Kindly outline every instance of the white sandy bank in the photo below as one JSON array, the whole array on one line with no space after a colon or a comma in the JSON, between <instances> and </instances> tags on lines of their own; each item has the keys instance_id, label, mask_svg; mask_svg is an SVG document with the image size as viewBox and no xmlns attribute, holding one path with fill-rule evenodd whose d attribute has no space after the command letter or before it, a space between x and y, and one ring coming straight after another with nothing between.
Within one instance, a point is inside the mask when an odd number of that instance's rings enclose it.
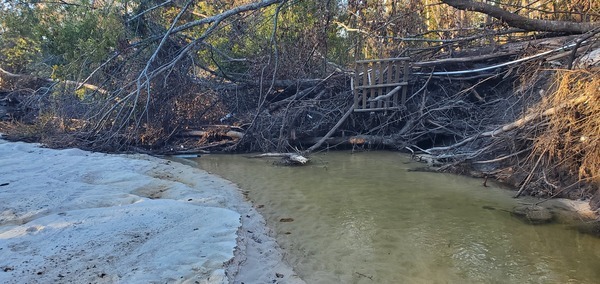
<instances>
[{"instance_id":1,"label":"white sandy bank","mask_svg":"<svg viewBox=\"0 0 600 284\"><path fill-rule=\"evenodd\" d=\"M35 144L17 143L0 140L0 283L303 283L285 263L275 241L270 237L263 218L243 198L238 188L229 182L199 169L145 155L112 155L88 152L76 149L60 150L44 149Z\"/></svg>"}]
</instances>

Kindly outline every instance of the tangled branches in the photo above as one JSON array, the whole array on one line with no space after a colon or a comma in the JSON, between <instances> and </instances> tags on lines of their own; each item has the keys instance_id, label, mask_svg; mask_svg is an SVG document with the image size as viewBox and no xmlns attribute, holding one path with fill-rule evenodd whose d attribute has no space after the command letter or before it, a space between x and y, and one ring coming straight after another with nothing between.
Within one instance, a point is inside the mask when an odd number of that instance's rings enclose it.
<instances>
[{"instance_id":1,"label":"tangled branches","mask_svg":"<svg viewBox=\"0 0 600 284\"><path fill-rule=\"evenodd\" d=\"M555 74L552 93L541 101L534 111L543 111L542 114L547 114L547 119L542 120L537 126L537 132L532 130L529 138L534 140L534 148L533 155L541 158L541 178L551 194L561 194L555 191L559 188L555 184L559 183L565 176L578 177L580 181L600 182L600 98L598 94L600 90L600 70L559 71Z\"/></svg>"}]
</instances>

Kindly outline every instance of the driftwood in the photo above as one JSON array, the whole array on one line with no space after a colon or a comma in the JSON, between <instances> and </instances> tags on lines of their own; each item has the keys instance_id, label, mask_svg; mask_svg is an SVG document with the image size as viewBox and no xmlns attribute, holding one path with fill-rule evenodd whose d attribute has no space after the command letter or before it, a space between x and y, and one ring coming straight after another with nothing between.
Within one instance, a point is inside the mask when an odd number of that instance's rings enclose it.
<instances>
[{"instance_id":1,"label":"driftwood","mask_svg":"<svg viewBox=\"0 0 600 284\"><path fill-rule=\"evenodd\" d=\"M307 158L301 155L294 153L265 153L257 155L249 157L252 158L260 158L279 157L284 158L284 160L288 163L294 164L297 165L303 165L311 161Z\"/></svg>"},{"instance_id":2,"label":"driftwood","mask_svg":"<svg viewBox=\"0 0 600 284\"><path fill-rule=\"evenodd\" d=\"M444 163L439 161L437 158L432 155L426 154L417 154L412 157L414 160L427 163L427 166L432 168L435 167L439 167L443 165L444 165Z\"/></svg>"},{"instance_id":3,"label":"driftwood","mask_svg":"<svg viewBox=\"0 0 600 284\"><path fill-rule=\"evenodd\" d=\"M242 132L236 131L231 130L223 132L217 131L192 130L191 130L187 131L185 131L181 133L182 136L191 137L206 137L210 135L217 134L221 136L225 136L234 139L239 139L243 138L244 134Z\"/></svg>"}]
</instances>

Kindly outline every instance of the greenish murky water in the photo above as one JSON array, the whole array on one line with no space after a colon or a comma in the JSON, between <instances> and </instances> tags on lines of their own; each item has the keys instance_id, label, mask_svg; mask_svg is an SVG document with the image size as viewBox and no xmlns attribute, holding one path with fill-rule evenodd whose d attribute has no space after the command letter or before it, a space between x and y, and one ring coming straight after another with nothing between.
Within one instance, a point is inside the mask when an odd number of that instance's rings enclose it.
<instances>
[{"instance_id":1,"label":"greenish murky water","mask_svg":"<svg viewBox=\"0 0 600 284\"><path fill-rule=\"evenodd\" d=\"M373 152L353 154L346 152L334 152L314 156L312 165L301 167L285 167L273 165L273 160L249 159L242 156L209 155L196 159L201 168L233 181L248 192L248 196L277 234L277 240L286 252L286 259L307 283L600 283L600 239L580 233L560 224L534 226L525 224L505 212L526 199L512 199L509 191L495 187L482 187L482 180L450 175L406 171L422 164L413 163L404 155L391 152ZM285 218L293 218L292 222L280 222ZM481 206L491 206L497 210L486 209Z\"/></svg>"}]
</instances>

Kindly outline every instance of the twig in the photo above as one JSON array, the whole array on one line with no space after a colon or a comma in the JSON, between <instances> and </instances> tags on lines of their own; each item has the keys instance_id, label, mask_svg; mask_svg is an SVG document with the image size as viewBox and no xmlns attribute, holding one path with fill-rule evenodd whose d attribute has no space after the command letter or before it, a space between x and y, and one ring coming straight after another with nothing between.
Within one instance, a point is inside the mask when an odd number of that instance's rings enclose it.
<instances>
[{"instance_id":1,"label":"twig","mask_svg":"<svg viewBox=\"0 0 600 284\"><path fill-rule=\"evenodd\" d=\"M520 154L530 150L530 148L529 148L513 153L509 155L505 155L505 156L489 160L481 161L476 161L471 163L476 164L481 164L498 162L512 157Z\"/></svg>"},{"instance_id":2,"label":"twig","mask_svg":"<svg viewBox=\"0 0 600 284\"><path fill-rule=\"evenodd\" d=\"M535 170L539 164L545 152L543 152L539 157L531 171L517 193L514 197L514 198L518 198L522 193L532 177Z\"/></svg>"},{"instance_id":3,"label":"twig","mask_svg":"<svg viewBox=\"0 0 600 284\"><path fill-rule=\"evenodd\" d=\"M600 27L599 27L590 31L585 35L577 40L575 45L571 52L570 53L570 57L568 63L567 69L571 70L573 66L573 63L575 60L578 48L580 47L583 42L597 34L600 33Z\"/></svg>"},{"instance_id":4,"label":"twig","mask_svg":"<svg viewBox=\"0 0 600 284\"><path fill-rule=\"evenodd\" d=\"M172 2L172 0L168 0L160 4L154 6L145 10L134 16L126 21L128 23L147 13L163 6L168 4Z\"/></svg>"},{"instance_id":5,"label":"twig","mask_svg":"<svg viewBox=\"0 0 600 284\"><path fill-rule=\"evenodd\" d=\"M546 176L545 170L542 170L543 178L544 182L553 188L556 189L559 187L549 182Z\"/></svg>"}]
</instances>

